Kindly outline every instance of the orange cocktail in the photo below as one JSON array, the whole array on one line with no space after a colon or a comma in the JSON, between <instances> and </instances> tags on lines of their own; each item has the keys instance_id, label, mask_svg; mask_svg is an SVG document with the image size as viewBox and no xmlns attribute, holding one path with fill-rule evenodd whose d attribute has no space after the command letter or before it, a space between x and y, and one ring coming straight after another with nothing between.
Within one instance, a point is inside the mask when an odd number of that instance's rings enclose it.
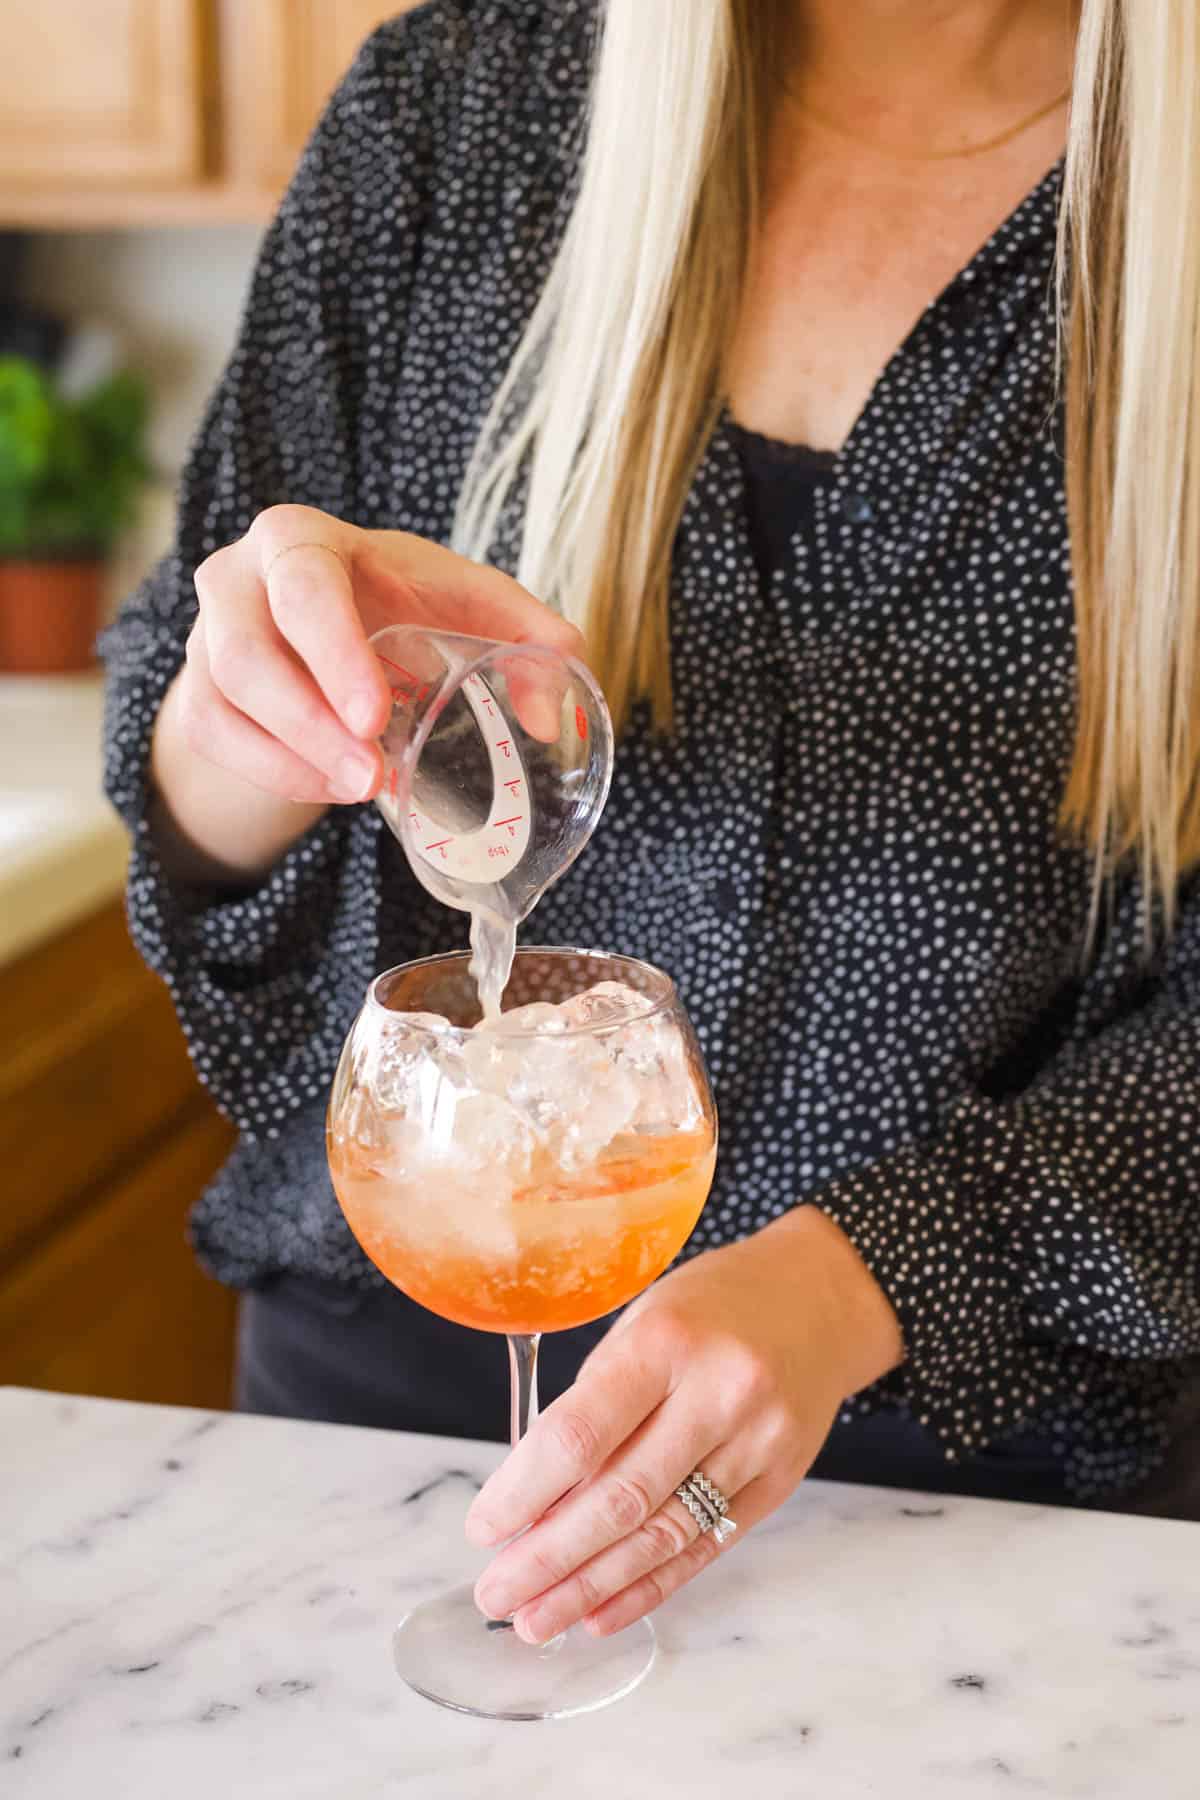
<instances>
[{"instance_id":1,"label":"orange cocktail","mask_svg":"<svg viewBox=\"0 0 1200 1800\"><path fill-rule=\"evenodd\" d=\"M571 948L517 949L501 1008L486 1005L489 986L463 952L407 964L375 978L344 1047L330 1096L326 1141L332 1182L349 1228L382 1275L423 1307L455 1323L507 1336L512 1381L511 1428L514 1445L537 1414L536 1365L541 1335L605 1318L646 1289L684 1247L706 1199L716 1160L717 1118L699 1044L670 978L644 962ZM395 1668L415 1691L461 1711L506 1718L567 1717L630 1692L654 1661L654 1633L645 1618L611 1639L574 1629L537 1650L520 1640L510 1620L483 1618L469 1582L415 1604L393 1635Z\"/></svg>"},{"instance_id":2,"label":"orange cocktail","mask_svg":"<svg viewBox=\"0 0 1200 1800\"><path fill-rule=\"evenodd\" d=\"M462 1325L504 1333L534 1333L569 1328L603 1316L636 1296L666 1268L690 1236L711 1184L716 1153L712 1130L701 1129L641 1137L632 1133L615 1138L587 1168L568 1171L549 1158L537 1158L529 1180L509 1193L501 1183L465 1178L434 1158L396 1175L359 1153L352 1142L329 1143L330 1170L339 1202L361 1247L386 1277L421 1305Z\"/></svg>"}]
</instances>

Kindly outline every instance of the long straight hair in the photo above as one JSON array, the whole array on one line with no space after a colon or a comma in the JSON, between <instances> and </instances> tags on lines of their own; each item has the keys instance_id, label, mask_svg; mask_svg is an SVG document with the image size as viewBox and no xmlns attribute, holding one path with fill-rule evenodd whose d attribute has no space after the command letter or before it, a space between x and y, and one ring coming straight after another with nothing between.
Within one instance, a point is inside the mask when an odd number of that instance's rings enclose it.
<instances>
[{"instance_id":1,"label":"long straight hair","mask_svg":"<svg viewBox=\"0 0 1200 1800\"><path fill-rule=\"evenodd\" d=\"M658 723L670 723L669 599L671 547L695 468L718 412L722 368L738 314L755 225L781 18L779 0L605 0L577 198L549 277L485 421L460 496L454 543L469 556L486 556L505 506L523 490L518 579L584 628L618 725L636 698L648 697ZM1200 860L1200 7L1192 0L1083 0L1068 139L1059 262L1060 338L1067 416L1067 481L1076 610L1078 689L1075 747L1061 806L1064 825L1093 849L1098 885L1131 858L1171 919L1180 878Z\"/></svg>"}]
</instances>

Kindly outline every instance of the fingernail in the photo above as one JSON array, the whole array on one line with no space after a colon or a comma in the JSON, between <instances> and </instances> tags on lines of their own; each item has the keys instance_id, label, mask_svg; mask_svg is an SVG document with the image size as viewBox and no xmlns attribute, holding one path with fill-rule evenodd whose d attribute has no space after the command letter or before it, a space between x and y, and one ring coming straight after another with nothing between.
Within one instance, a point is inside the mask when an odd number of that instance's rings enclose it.
<instances>
[{"instance_id":1,"label":"fingernail","mask_svg":"<svg viewBox=\"0 0 1200 1800\"><path fill-rule=\"evenodd\" d=\"M553 1633L540 1628L530 1616L518 1613L514 1619L514 1630L517 1636L530 1645L540 1645L548 1641Z\"/></svg>"},{"instance_id":2,"label":"fingernail","mask_svg":"<svg viewBox=\"0 0 1200 1800\"><path fill-rule=\"evenodd\" d=\"M365 758L349 756L339 761L332 785L333 791L339 799L348 802L360 801L365 798L373 782L375 772L374 765Z\"/></svg>"},{"instance_id":3,"label":"fingernail","mask_svg":"<svg viewBox=\"0 0 1200 1800\"><path fill-rule=\"evenodd\" d=\"M491 1524L482 1517L468 1513L464 1527L466 1540L476 1547L485 1548L497 1543L500 1535Z\"/></svg>"},{"instance_id":4,"label":"fingernail","mask_svg":"<svg viewBox=\"0 0 1200 1800\"><path fill-rule=\"evenodd\" d=\"M524 721L530 734L540 741L549 743L558 738L560 729L561 706L549 692L536 691L529 694L523 705Z\"/></svg>"},{"instance_id":5,"label":"fingernail","mask_svg":"<svg viewBox=\"0 0 1200 1800\"><path fill-rule=\"evenodd\" d=\"M480 1575L480 1579L475 1582L475 1605L486 1618L507 1618L513 1609L506 1590L502 1584L489 1584L487 1575Z\"/></svg>"}]
</instances>

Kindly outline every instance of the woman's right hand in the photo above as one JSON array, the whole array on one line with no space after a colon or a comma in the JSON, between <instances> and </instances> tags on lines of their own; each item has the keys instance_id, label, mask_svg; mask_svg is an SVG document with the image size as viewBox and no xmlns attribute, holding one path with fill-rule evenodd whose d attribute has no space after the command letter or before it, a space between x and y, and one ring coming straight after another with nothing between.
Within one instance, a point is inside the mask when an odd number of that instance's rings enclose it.
<instances>
[{"instance_id":1,"label":"woman's right hand","mask_svg":"<svg viewBox=\"0 0 1200 1800\"><path fill-rule=\"evenodd\" d=\"M178 709L190 750L259 788L293 802L357 802L372 796L381 781L381 758L374 740L385 727L391 705L388 684L366 638L386 624L415 623L508 641L542 644L577 657L585 652L581 634L504 574L402 531L365 531L314 509L280 504L260 514L244 538L210 556L195 572L200 613L189 639Z\"/></svg>"},{"instance_id":2,"label":"woman's right hand","mask_svg":"<svg viewBox=\"0 0 1200 1800\"><path fill-rule=\"evenodd\" d=\"M243 538L211 555L195 572L200 611L188 641L186 662L163 701L154 735L152 771L160 809L154 828L173 872L192 879L242 878L267 867L332 802L361 802L377 792L383 774L377 739L390 715L391 693L367 637L388 624L414 623L508 641L545 645L567 655L584 656L582 634L505 575L403 531L364 530L311 508L279 504L261 513ZM534 709L524 723L539 736L536 694L523 704Z\"/></svg>"}]
</instances>

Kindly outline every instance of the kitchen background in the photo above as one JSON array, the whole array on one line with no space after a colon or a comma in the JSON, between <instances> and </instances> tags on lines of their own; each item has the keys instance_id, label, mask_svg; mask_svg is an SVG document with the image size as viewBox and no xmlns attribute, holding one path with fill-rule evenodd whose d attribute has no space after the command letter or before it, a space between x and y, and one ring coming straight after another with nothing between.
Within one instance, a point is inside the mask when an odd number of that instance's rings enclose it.
<instances>
[{"instance_id":1,"label":"kitchen background","mask_svg":"<svg viewBox=\"0 0 1200 1800\"><path fill-rule=\"evenodd\" d=\"M396 0L41 0L9 21L0 69L0 1171L0 1383L200 1405L228 1404L234 1328L234 1299L195 1268L185 1241L186 1212L231 1145L232 1133L195 1082L167 997L130 948L122 908L124 836L100 791L101 681L88 651L95 627L170 541L174 485L202 409L231 347L258 240L324 100L371 27L405 7Z\"/></svg>"}]
</instances>

